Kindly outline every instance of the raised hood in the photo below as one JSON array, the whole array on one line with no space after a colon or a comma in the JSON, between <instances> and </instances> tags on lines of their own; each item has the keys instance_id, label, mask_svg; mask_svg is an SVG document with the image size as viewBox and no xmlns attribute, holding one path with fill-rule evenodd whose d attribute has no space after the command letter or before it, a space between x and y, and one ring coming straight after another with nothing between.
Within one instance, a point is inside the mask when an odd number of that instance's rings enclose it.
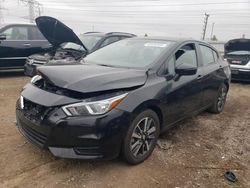
<instances>
[{"instance_id":1,"label":"raised hood","mask_svg":"<svg viewBox=\"0 0 250 188\"><path fill-rule=\"evenodd\" d=\"M243 39L234 39L227 42L224 46L225 50L225 54L226 54L233 51L250 51L250 39L245 39L241 38Z\"/></svg>"},{"instance_id":2,"label":"raised hood","mask_svg":"<svg viewBox=\"0 0 250 188\"><path fill-rule=\"evenodd\" d=\"M39 16L41 17L37 17L35 21L37 26L40 31L49 42L55 47L59 47L59 45L65 42L70 42L78 44L84 47L84 48L87 52L87 49L78 37L73 31L73 30L68 27L64 24L58 20L52 17L46 16Z\"/></svg>"},{"instance_id":3,"label":"raised hood","mask_svg":"<svg viewBox=\"0 0 250 188\"><path fill-rule=\"evenodd\" d=\"M84 65L79 65L57 66L45 66L38 69L43 78L52 84L59 87L67 89L84 93L88 93L118 89L128 89L133 87L137 87L142 85L146 82L147 76L145 70L138 70L122 68L107 67L103 66L86 64Z\"/></svg>"}]
</instances>

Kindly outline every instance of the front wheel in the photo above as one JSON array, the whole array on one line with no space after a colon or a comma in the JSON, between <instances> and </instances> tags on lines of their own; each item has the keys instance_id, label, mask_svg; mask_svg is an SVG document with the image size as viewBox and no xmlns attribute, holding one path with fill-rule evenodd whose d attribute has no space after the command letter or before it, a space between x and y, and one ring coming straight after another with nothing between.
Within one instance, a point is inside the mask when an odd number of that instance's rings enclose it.
<instances>
[{"instance_id":1,"label":"front wheel","mask_svg":"<svg viewBox=\"0 0 250 188\"><path fill-rule=\"evenodd\" d=\"M228 90L227 86L224 84L222 84L218 91L218 93L216 99L215 98L213 105L207 110L213 113L221 113L223 111L226 101L227 94Z\"/></svg>"},{"instance_id":2,"label":"front wheel","mask_svg":"<svg viewBox=\"0 0 250 188\"><path fill-rule=\"evenodd\" d=\"M130 126L125 137L123 144L123 156L128 163L133 164L137 164L142 162L150 156L152 152L155 147L160 131L160 124L159 119L157 115L154 111L150 110L146 110L142 112L133 120L133 121Z\"/></svg>"}]
</instances>

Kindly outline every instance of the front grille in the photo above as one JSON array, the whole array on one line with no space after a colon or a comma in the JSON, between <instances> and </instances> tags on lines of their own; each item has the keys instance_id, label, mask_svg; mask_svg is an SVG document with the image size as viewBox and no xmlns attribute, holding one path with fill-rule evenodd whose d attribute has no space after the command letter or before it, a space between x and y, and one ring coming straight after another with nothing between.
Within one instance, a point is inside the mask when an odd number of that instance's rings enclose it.
<instances>
[{"instance_id":1,"label":"front grille","mask_svg":"<svg viewBox=\"0 0 250 188\"><path fill-rule=\"evenodd\" d=\"M33 63L34 64L42 65L46 64L46 61L42 61L36 60L34 58Z\"/></svg>"},{"instance_id":2,"label":"front grille","mask_svg":"<svg viewBox=\"0 0 250 188\"><path fill-rule=\"evenodd\" d=\"M41 147L44 147L45 143L46 143L47 137L41 133L33 129L22 123L20 123L19 126L21 132L32 141Z\"/></svg>"},{"instance_id":3,"label":"front grille","mask_svg":"<svg viewBox=\"0 0 250 188\"><path fill-rule=\"evenodd\" d=\"M43 119L44 119L51 109L38 104L32 102L26 99L23 99L24 106L23 111L24 116L28 119L36 123L36 124L40 124Z\"/></svg>"}]
</instances>

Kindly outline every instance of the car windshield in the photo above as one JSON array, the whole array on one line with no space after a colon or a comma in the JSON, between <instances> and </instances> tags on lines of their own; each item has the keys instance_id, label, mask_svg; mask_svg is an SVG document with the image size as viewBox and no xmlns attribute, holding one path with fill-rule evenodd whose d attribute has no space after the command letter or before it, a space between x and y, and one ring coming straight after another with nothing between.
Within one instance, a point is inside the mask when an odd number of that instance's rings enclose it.
<instances>
[{"instance_id":1,"label":"car windshield","mask_svg":"<svg viewBox=\"0 0 250 188\"><path fill-rule=\"evenodd\" d=\"M147 66L154 62L160 55L165 50L173 43L172 41L152 40L147 40L143 39L135 40L125 39L112 44L98 50L87 56L84 60L85 63L92 63L101 65L106 66L123 67L132 68L142 68Z\"/></svg>"},{"instance_id":2,"label":"car windshield","mask_svg":"<svg viewBox=\"0 0 250 188\"><path fill-rule=\"evenodd\" d=\"M227 53L229 55L250 55L250 51L235 51Z\"/></svg>"},{"instance_id":3,"label":"car windshield","mask_svg":"<svg viewBox=\"0 0 250 188\"><path fill-rule=\"evenodd\" d=\"M100 36L82 35L79 37L82 42L86 47L87 49L91 51L95 46L97 43L102 37Z\"/></svg>"}]
</instances>

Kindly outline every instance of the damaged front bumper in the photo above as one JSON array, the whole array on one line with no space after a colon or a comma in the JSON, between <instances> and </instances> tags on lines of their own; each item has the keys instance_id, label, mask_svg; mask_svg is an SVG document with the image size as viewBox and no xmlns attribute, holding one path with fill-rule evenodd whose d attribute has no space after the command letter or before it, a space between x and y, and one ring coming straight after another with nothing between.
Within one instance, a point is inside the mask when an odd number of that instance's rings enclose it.
<instances>
[{"instance_id":1,"label":"damaged front bumper","mask_svg":"<svg viewBox=\"0 0 250 188\"><path fill-rule=\"evenodd\" d=\"M31 59L27 59L25 64L24 67L24 74L27 76L32 77L36 75L37 75L37 68L45 64L47 62L43 61L39 61Z\"/></svg>"},{"instance_id":2,"label":"damaged front bumper","mask_svg":"<svg viewBox=\"0 0 250 188\"><path fill-rule=\"evenodd\" d=\"M21 108L20 99L17 101L16 110L17 125L21 133L33 143L43 148L48 148L56 157L79 159L111 159L117 157L120 152L121 144L129 124L130 124L130 113L118 109L114 109L104 115L90 116L69 117L64 113L59 104L63 101L59 99L60 100L55 101L55 94L40 90L40 95L33 98L27 94L31 92L22 92L22 95L29 105L34 105L34 109L29 112L26 110ZM49 101L58 104L54 107L41 106L41 98L48 98L48 95L51 95L48 100L44 100L44 105L48 105ZM33 90L33 96L36 92L36 89L30 84L27 90ZM66 103L70 101L69 99L65 99ZM57 97L57 99L61 97Z\"/></svg>"}]
</instances>

